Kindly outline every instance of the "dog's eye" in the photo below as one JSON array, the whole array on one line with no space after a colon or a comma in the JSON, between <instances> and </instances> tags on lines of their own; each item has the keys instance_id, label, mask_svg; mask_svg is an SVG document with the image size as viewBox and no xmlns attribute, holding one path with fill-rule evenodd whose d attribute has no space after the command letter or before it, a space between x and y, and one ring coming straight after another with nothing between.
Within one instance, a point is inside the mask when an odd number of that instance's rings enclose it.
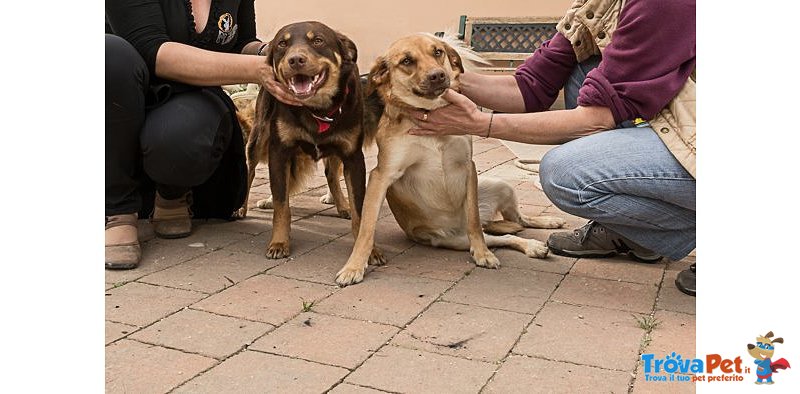
<instances>
[{"instance_id":1,"label":"dog's eye","mask_svg":"<svg viewBox=\"0 0 800 394\"><path fill-rule=\"evenodd\" d=\"M413 61L410 57L406 57L401 60L401 64L407 66L412 64L413 62Z\"/></svg>"},{"instance_id":2,"label":"dog's eye","mask_svg":"<svg viewBox=\"0 0 800 394\"><path fill-rule=\"evenodd\" d=\"M434 51L434 55L435 57L439 57L442 56L443 52L443 50L436 48Z\"/></svg>"},{"instance_id":3,"label":"dog's eye","mask_svg":"<svg viewBox=\"0 0 800 394\"><path fill-rule=\"evenodd\" d=\"M312 41L314 45L319 46L323 44L324 44L324 40L322 38L318 37L317 37Z\"/></svg>"},{"instance_id":4,"label":"dog's eye","mask_svg":"<svg viewBox=\"0 0 800 394\"><path fill-rule=\"evenodd\" d=\"M282 40L278 42L277 46L280 48L286 48L287 44L288 43L284 40Z\"/></svg>"}]
</instances>

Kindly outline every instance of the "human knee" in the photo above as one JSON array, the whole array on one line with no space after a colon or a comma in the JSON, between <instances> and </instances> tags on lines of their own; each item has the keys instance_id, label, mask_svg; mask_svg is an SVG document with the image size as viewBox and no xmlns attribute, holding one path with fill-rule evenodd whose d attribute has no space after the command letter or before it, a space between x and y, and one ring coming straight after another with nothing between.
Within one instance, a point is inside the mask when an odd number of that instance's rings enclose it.
<instances>
[{"instance_id":1,"label":"human knee","mask_svg":"<svg viewBox=\"0 0 800 394\"><path fill-rule=\"evenodd\" d=\"M144 160L144 169L153 180L161 184L180 186L196 186L206 181L216 170L229 144L233 128L232 117L229 111L216 108L216 112L212 114L204 111L214 110L212 106L204 108L200 106L195 114L184 113L179 110L169 114L159 113L158 116L169 116L174 121L164 122L169 127L145 127L141 142ZM215 115L211 119L207 115Z\"/></svg>"},{"instance_id":2,"label":"human knee","mask_svg":"<svg viewBox=\"0 0 800 394\"><path fill-rule=\"evenodd\" d=\"M142 57L130 43L121 37L111 34L105 34L105 71L107 80L115 81L114 85L118 85L123 81L130 79L134 80L138 85L144 87L149 83L149 73Z\"/></svg>"},{"instance_id":3,"label":"human knee","mask_svg":"<svg viewBox=\"0 0 800 394\"><path fill-rule=\"evenodd\" d=\"M564 202L574 200L577 196L577 181L574 170L575 166L574 157L564 146L550 150L542 159L540 165L540 182L545 195L560 208Z\"/></svg>"}]
</instances>

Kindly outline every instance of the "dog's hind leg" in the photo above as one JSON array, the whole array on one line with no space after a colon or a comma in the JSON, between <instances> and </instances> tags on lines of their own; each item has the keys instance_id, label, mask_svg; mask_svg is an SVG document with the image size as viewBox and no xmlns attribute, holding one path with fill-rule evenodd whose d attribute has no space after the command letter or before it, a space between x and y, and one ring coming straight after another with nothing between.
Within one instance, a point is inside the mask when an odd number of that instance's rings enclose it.
<instances>
[{"instance_id":1,"label":"dog's hind leg","mask_svg":"<svg viewBox=\"0 0 800 394\"><path fill-rule=\"evenodd\" d=\"M246 197L242 207L241 207L234 213L233 217L239 219L246 217L248 209L250 192L254 180L256 168L259 161L257 150L259 146L259 135L258 130L254 130L249 134L245 151L247 168L248 170L248 181L246 191Z\"/></svg>"},{"instance_id":2,"label":"dog's hind leg","mask_svg":"<svg viewBox=\"0 0 800 394\"><path fill-rule=\"evenodd\" d=\"M531 217L521 214L519 210L517 197L513 188L506 183L501 181L494 184L494 196L497 200L497 208L504 220L511 222L518 223L525 227L534 228L551 229L560 228L567 222L562 218L551 216L541 216Z\"/></svg>"},{"instance_id":3,"label":"dog's hind leg","mask_svg":"<svg viewBox=\"0 0 800 394\"><path fill-rule=\"evenodd\" d=\"M487 234L484 234L487 246L492 247L508 247L525 253L528 257L543 258L547 256L548 252L548 247L543 242L533 239L526 239L510 234L499 236Z\"/></svg>"},{"instance_id":4,"label":"dog's hind leg","mask_svg":"<svg viewBox=\"0 0 800 394\"><path fill-rule=\"evenodd\" d=\"M326 199L330 196L337 210L340 217L349 219L351 216L347 201L342 191L339 181L341 179L342 171L342 161L337 157L331 156L324 159L323 160L328 187L328 194L321 199L321 202L326 203Z\"/></svg>"}]
</instances>

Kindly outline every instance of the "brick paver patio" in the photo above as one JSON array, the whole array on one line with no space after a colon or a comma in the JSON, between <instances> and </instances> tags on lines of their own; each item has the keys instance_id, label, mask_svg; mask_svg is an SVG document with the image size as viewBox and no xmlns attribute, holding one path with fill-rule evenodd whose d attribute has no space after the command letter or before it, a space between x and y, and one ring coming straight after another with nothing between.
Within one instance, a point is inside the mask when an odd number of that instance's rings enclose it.
<instances>
[{"instance_id":1,"label":"brick paver patio","mask_svg":"<svg viewBox=\"0 0 800 394\"><path fill-rule=\"evenodd\" d=\"M131 271L106 271L106 391L114 393L324 392L339 393L396 392L488 392L694 392L694 385L646 382L640 377L639 354L643 352L695 355L695 299L678 292L673 283L676 274L696 258L650 265L623 258L596 260L552 256L538 261L511 250L495 251L503 266L498 270L476 268L466 253L416 245L408 241L386 207L375 238L390 262L369 272L359 285L338 289L333 278L348 257L353 243L349 221L338 217L335 208L318 202L327 189L321 170L302 194L292 197L292 257L273 261L263 256L271 227L271 211L252 208L244 221L195 221L195 233L188 238L175 240L155 239L145 220L139 227L145 241L142 266ZM558 211L536 187L532 175L513 166L514 155L497 140L475 139L475 161L481 174L505 179L517 188L522 211L529 215L548 214L564 217L570 229L586 221ZM250 201L269 195L265 169L260 166ZM636 320L653 315L661 324L648 333ZM520 235L545 240L550 230L526 230ZM375 152L367 156L368 170L375 166Z\"/></svg>"}]
</instances>

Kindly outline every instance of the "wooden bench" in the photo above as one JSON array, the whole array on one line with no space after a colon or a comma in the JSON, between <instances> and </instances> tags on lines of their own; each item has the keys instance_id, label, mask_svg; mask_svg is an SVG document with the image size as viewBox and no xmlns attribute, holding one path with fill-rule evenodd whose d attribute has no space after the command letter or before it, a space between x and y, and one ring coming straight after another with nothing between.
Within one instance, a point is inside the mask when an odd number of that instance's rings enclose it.
<instances>
[{"instance_id":1,"label":"wooden bench","mask_svg":"<svg viewBox=\"0 0 800 394\"><path fill-rule=\"evenodd\" d=\"M510 74L544 42L552 37L555 33L559 17L539 17L535 16L521 17L471 17L464 15L460 17L459 30L459 38L484 58L492 64L480 70L487 73L501 73Z\"/></svg>"}]
</instances>

